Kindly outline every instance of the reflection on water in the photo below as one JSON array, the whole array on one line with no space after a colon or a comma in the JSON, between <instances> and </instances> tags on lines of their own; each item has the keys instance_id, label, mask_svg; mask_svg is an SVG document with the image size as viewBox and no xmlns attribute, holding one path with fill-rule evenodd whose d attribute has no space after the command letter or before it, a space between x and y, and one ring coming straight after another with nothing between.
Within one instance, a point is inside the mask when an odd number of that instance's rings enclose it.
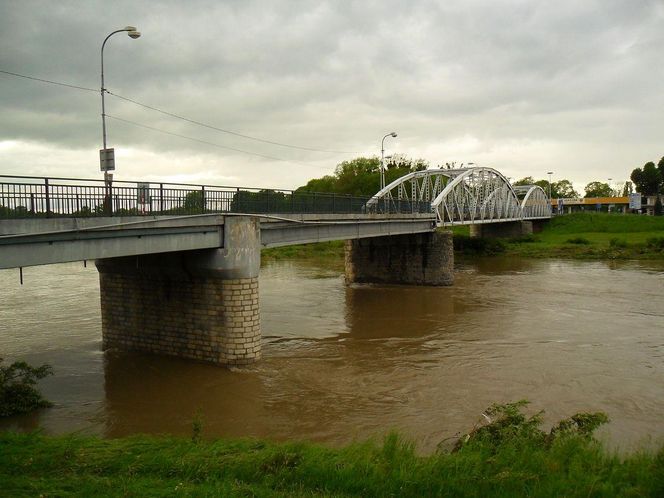
<instances>
[{"instance_id":1,"label":"reflection on water","mask_svg":"<svg viewBox=\"0 0 664 498\"><path fill-rule=\"evenodd\" d=\"M190 434L193 417L201 414L206 435L310 439L335 444L379 434L393 427L416 439L423 450L431 450L442 439L471 427L481 410L493 402L530 398L535 409L546 408L549 422L579 411L605 410L613 420L603 436L623 447L643 443L646 437L664 438L664 300L664 265L660 262L582 262L490 258L458 262L455 286L440 289L397 286L345 285L338 265L272 261L262 268L260 281L265 360L245 369L230 370L176 359L135 353L101 352L98 283L95 269L72 264L26 269L26 285L20 287L15 271L0 271L0 357L53 364L56 375L42 382L43 391L57 406L27 417L17 417L1 422L0 427L28 430L41 426L50 432L84 431L114 437L138 432Z\"/></svg>"}]
</instances>

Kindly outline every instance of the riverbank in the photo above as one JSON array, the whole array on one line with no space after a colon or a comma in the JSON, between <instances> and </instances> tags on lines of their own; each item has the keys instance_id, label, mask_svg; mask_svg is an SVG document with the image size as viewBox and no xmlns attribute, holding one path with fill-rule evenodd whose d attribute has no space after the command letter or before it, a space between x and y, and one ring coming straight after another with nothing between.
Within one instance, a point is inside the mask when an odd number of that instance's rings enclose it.
<instances>
[{"instance_id":1,"label":"riverbank","mask_svg":"<svg viewBox=\"0 0 664 498\"><path fill-rule=\"evenodd\" d=\"M0 434L0 496L386 496L664 496L664 447L656 454L642 452L618 457L592 439L580 436L563 437L546 446L521 433L497 445L484 440L468 443L457 452L443 451L427 456L417 456L412 445L392 433L380 444L366 442L335 449L309 443L275 443L259 440L204 440L167 437L138 436L116 439L104 439L75 436L49 437L37 434Z\"/></svg>"},{"instance_id":2,"label":"riverbank","mask_svg":"<svg viewBox=\"0 0 664 498\"><path fill-rule=\"evenodd\" d=\"M553 218L540 233L508 240L505 243L505 254L526 257L545 258L602 259L664 259L664 217L660 217L598 213L577 213Z\"/></svg>"},{"instance_id":3,"label":"riverbank","mask_svg":"<svg viewBox=\"0 0 664 498\"><path fill-rule=\"evenodd\" d=\"M468 226L454 227L455 249L459 254L478 255L488 255L501 254L532 258L611 259L664 259L664 217L659 217L597 213L577 213L556 217L546 224L541 232L531 235L508 239L470 239ZM262 258L266 260L295 259L342 259L344 251L343 241L334 241L321 243L268 249L262 250Z\"/></svg>"}]
</instances>

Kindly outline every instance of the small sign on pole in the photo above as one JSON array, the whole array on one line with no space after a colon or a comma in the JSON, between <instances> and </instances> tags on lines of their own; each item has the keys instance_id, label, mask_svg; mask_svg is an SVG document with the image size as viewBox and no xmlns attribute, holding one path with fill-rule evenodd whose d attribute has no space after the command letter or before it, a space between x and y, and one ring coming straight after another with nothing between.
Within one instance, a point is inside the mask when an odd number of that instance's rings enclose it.
<instances>
[{"instance_id":1,"label":"small sign on pole","mask_svg":"<svg viewBox=\"0 0 664 498\"><path fill-rule=\"evenodd\" d=\"M150 185L149 183L137 183L137 204L150 204L150 197L149 193Z\"/></svg>"},{"instance_id":2,"label":"small sign on pole","mask_svg":"<svg viewBox=\"0 0 664 498\"><path fill-rule=\"evenodd\" d=\"M150 184L141 182L137 184L137 202L140 214L146 214L146 206L151 203L150 194Z\"/></svg>"},{"instance_id":3,"label":"small sign on pole","mask_svg":"<svg viewBox=\"0 0 664 498\"><path fill-rule=\"evenodd\" d=\"M100 170L104 172L113 171L115 170L114 153L114 148L109 148L105 149L102 149L99 151L100 155Z\"/></svg>"}]
</instances>

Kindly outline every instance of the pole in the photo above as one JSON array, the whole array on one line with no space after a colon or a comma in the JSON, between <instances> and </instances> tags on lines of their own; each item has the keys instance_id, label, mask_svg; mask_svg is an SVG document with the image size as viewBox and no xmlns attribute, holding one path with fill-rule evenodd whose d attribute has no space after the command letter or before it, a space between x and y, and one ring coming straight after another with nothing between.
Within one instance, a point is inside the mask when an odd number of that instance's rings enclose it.
<instances>
[{"instance_id":1,"label":"pole","mask_svg":"<svg viewBox=\"0 0 664 498\"><path fill-rule=\"evenodd\" d=\"M387 135L382 139L381 144L381 151L380 172L380 187L379 191L383 189L385 185L384 172L384 141Z\"/></svg>"},{"instance_id":2,"label":"pole","mask_svg":"<svg viewBox=\"0 0 664 498\"><path fill-rule=\"evenodd\" d=\"M116 30L107 35L102 44L100 52L101 66L101 85L100 89L102 112L102 128L103 150L105 151L107 147L106 125L105 120L105 93L106 93L104 77L104 48L109 38L115 34L122 32L127 32L132 39L140 37L140 33L132 26L128 26L124 28ZM104 210L107 215L112 215L112 176L106 168L104 172L105 198L104 203L105 203ZM105 154L105 162L107 157Z\"/></svg>"},{"instance_id":3,"label":"pole","mask_svg":"<svg viewBox=\"0 0 664 498\"><path fill-rule=\"evenodd\" d=\"M381 141L381 151L380 174L380 191L385 187L385 178L384 169L385 171L384 162L384 140L389 136L393 137L397 137L396 132L391 132L385 135L384 135Z\"/></svg>"}]
</instances>

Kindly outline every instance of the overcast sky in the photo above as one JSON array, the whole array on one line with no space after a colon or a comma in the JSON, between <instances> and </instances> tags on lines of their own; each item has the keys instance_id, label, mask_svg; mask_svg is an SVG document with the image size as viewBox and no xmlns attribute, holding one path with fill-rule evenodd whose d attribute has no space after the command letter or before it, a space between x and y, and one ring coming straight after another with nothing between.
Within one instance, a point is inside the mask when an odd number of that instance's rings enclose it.
<instances>
[{"instance_id":1,"label":"overcast sky","mask_svg":"<svg viewBox=\"0 0 664 498\"><path fill-rule=\"evenodd\" d=\"M291 188L331 172L339 162L361 155L380 155L380 137L394 130L399 137L386 140L387 151L425 159L433 166L452 161L495 167L513 180L523 176L569 178L580 191L589 180L625 181L633 168L664 156L664 0L555 0L339 1L251 0L128 1L0 0L0 70L91 88L96 92L51 85L0 73L0 174L67 176L100 178L97 150L101 148L100 45L109 32L133 24L143 33L136 41L119 32L110 39L104 52L107 90L208 125L270 141L335 152L308 151L249 140L170 117L107 95L108 146L116 149L116 179L180 181L239 186ZM138 126L117 118L217 145L196 142ZM223 147L239 149L261 155L243 154Z\"/></svg>"}]
</instances>

